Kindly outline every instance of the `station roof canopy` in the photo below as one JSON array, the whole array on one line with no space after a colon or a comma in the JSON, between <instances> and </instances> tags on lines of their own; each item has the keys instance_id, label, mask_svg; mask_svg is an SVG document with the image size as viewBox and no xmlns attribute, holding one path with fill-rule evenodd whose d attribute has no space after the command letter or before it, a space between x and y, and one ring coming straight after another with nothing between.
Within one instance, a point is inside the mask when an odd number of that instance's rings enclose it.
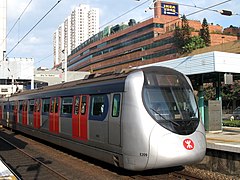
<instances>
[{"instance_id":1,"label":"station roof canopy","mask_svg":"<svg viewBox=\"0 0 240 180\"><path fill-rule=\"evenodd\" d=\"M151 66L153 65L169 67L177 70L187 75L207 74L216 72L225 73L231 73L236 74L240 73L240 54L228 53L224 52L212 51L214 52L210 52L191 56L175 59L151 64Z\"/></svg>"}]
</instances>

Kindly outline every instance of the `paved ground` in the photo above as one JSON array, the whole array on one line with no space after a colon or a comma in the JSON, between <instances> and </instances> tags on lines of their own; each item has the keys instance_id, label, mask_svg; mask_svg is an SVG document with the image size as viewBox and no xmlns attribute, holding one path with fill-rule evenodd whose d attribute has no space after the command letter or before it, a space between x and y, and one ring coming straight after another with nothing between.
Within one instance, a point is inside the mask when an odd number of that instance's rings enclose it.
<instances>
[{"instance_id":1,"label":"paved ground","mask_svg":"<svg viewBox=\"0 0 240 180\"><path fill-rule=\"evenodd\" d=\"M240 128L227 127L223 127L223 131L210 132L206 132L207 142L207 147L211 149L214 149L226 151L240 153Z\"/></svg>"}]
</instances>

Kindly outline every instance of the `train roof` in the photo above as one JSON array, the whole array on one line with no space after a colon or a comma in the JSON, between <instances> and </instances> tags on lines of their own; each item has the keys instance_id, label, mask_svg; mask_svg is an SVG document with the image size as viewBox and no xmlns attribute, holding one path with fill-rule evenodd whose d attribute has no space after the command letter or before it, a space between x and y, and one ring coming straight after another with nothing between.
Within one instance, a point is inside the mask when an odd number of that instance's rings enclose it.
<instances>
[{"instance_id":1,"label":"train roof","mask_svg":"<svg viewBox=\"0 0 240 180\"><path fill-rule=\"evenodd\" d=\"M109 72L100 74L98 73L94 73L87 75L86 75L84 79L68 82L54 85L48 86L46 86L30 90L26 90L18 93L15 93L12 97L16 96L23 95L31 93L39 93L47 91L53 91L57 89L65 89L79 86L89 84L95 83L97 82L110 81L118 79L125 79L129 73L136 69L124 69L120 71Z\"/></svg>"}]
</instances>

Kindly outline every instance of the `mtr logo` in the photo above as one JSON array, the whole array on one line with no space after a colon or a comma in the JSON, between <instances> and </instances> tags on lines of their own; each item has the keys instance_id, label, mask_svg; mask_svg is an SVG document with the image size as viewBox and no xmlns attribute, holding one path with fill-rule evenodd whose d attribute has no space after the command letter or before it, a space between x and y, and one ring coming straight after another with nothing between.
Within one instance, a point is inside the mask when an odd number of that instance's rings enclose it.
<instances>
[{"instance_id":1,"label":"mtr logo","mask_svg":"<svg viewBox=\"0 0 240 180\"><path fill-rule=\"evenodd\" d=\"M185 139L183 142L184 147L188 150L193 150L194 148L194 142L190 139Z\"/></svg>"}]
</instances>

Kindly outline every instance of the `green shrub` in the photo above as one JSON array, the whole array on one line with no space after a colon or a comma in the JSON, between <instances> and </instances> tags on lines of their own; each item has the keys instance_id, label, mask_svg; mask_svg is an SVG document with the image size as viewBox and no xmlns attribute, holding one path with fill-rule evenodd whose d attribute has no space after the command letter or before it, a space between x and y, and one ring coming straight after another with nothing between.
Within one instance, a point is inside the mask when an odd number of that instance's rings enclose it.
<instances>
[{"instance_id":1,"label":"green shrub","mask_svg":"<svg viewBox=\"0 0 240 180\"><path fill-rule=\"evenodd\" d=\"M240 127L240 120L231 120L233 121L229 120L223 120L223 126L236 127Z\"/></svg>"}]
</instances>

